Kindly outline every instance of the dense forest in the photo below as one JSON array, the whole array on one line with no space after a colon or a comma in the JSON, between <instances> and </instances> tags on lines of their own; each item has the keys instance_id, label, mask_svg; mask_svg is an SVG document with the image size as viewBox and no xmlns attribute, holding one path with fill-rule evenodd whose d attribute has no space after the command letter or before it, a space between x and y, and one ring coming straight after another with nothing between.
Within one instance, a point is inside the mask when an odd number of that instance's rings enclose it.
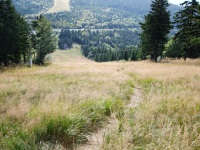
<instances>
[{"instance_id":1,"label":"dense forest","mask_svg":"<svg viewBox=\"0 0 200 150\"><path fill-rule=\"evenodd\" d=\"M138 34L140 34L136 31L126 30L75 30L63 29L60 34L59 36L59 40L58 44L60 49L66 49L72 47L72 43L77 43L81 45L82 52L87 58L92 59L99 62L105 61L122 60L136 60L136 48L134 48L138 45L139 41L139 37Z\"/></svg>"}]
</instances>

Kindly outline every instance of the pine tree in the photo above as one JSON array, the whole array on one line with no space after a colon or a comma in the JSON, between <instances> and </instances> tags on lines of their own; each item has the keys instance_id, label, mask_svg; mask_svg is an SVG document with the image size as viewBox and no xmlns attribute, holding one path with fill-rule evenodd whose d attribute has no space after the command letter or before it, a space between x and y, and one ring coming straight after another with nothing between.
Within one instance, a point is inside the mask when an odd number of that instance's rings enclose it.
<instances>
[{"instance_id":1,"label":"pine tree","mask_svg":"<svg viewBox=\"0 0 200 150\"><path fill-rule=\"evenodd\" d=\"M0 40L2 43L3 37L3 27L4 29L3 18L2 20L3 16L2 18L4 12L3 11L3 2L4 1L0 0ZM2 56L3 52L3 46L4 45L0 44L0 66L3 62L3 54Z\"/></svg>"},{"instance_id":2,"label":"pine tree","mask_svg":"<svg viewBox=\"0 0 200 150\"><path fill-rule=\"evenodd\" d=\"M15 31L16 31L14 35L15 39L14 44L15 42L14 51L14 61L15 63L19 63L22 59L23 57L23 62L25 63L27 62L27 58L30 48L30 37L29 26L25 20L24 18L19 15L17 15L16 25L15 27Z\"/></svg>"},{"instance_id":3,"label":"pine tree","mask_svg":"<svg viewBox=\"0 0 200 150\"><path fill-rule=\"evenodd\" d=\"M4 64L6 67L8 64L9 60L11 60L11 56L13 53L13 45L15 45L14 41L15 25L16 16L16 12L14 8L11 3L11 0L1 0L0 3L0 19L1 29L0 38L1 42L0 47L0 54L1 60Z\"/></svg>"},{"instance_id":4,"label":"pine tree","mask_svg":"<svg viewBox=\"0 0 200 150\"><path fill-rule=\"evenodd\" d=\"M182 56L185 60L187 57L191 58L196 58L200 57L200 43L199 45L200 38L199 40L200 34L200 10L198 2L195 0L190 1L186 1L180 5L184 6L184 9L176 13L174 17L176 25L179 30L175 37L176 42L181 46Z\"/></svg>"},{"instance_id":5,"label":"pine tree","mask_svg":"<svg viewBox=\"0 0 200 150\"><path fill-rule=\"evenodd\" d=\"M33 22L33 26L36 31L36 47L37 54L36 63L40 65L40 64L44 64L44 60L46 55L55 51L57 43L56 37L53 33L53 31L51 27L50 23L44 16L40 15L37 19L37 20Z\"/></svg>"},{"instance_id":6,"label":"pine tree","mask_svg":"<svg viewBox=\"0 0 200 150\"><path fill-rule=\"evenodd\" d=\"M142 31L140 36L141 38L141 46L142 50L145 55L151 55L151 58L156 62L157 62L157 58L160 54L162 57L162 54L164 49L164 45L167 41L167 36L171 28L172 28L170 20L170 13L167 9L167 8L169 5L167 0L156 0L152 2L151 6L151 10L147 16L145 16L145 21L144 23L140 23Z\"/></svg>"},{"instance_id":7,"label":"pine tree","mask_svg":"<svg viewBox=\"0 0 200 150\"><path fill-rule=\"evenodd\" d=\"M27 45L24 44L28 42L29 31L28 26L26 22L16 11L13 5L11 0L0 0L0 42L1 40L0 49L0 64L4 63L5 66L7 66L9 62L20 63L21 60L22 50L27 49ZM21 34L23 33L27 32L26 33L28 34ZM23 27L26 26L26 28Z\"/></svg>"},{"instance_id":8,"label":"pine tree","mask_svg":"<svg viewBox=\"0 0 200 150\"><path fill-rule=\"evenodd\" d=\"M21 59L22 51L25 52L24 50L28 48L27 44L29 40L29 28L26 22L16 11L13 5L11 0L0 0L0 42L1 40L0 49L0 65L2 62L6 66L7 66L9 61L10 62L20 63Z\"/></svg>"}]
</instances>

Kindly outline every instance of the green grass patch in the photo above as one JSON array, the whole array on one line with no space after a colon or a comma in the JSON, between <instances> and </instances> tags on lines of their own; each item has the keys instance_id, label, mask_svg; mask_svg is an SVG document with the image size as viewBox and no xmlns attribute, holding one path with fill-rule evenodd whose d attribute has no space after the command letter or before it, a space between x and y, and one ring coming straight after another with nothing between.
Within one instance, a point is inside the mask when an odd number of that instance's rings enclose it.
<instances>
[{"instance_id":1,"label":"green grass patch","mask_svg":"<svg viewBox=\"0 0 200 150\"><path fill-rule=\"evenodd\" d=\"M74 107L73 108L73 113L69 117L68 114L61 116L48 116L42 119L42 120L38 125L34 127L33 131L36 136L36 140L37 142L44 141L49 141L53 142L58 141L58 142L67 144L80 143L86 141L86 135L96 130L103 125L106 121L108 116L114 111L118 111L123 107L123 103L119 100L111 100L107 99L109 100L97 101L88 101L81 103Z\"/></svg>"},{"instance_id":2,"label":"green grass patch","mask_svg":"<svg viewBox=\"0 0 200 150\"><path fill-rule=\"evenodd\" d=\"M0 123L0 140L1 138L0 145L0 149L17 150L29 150L34 149L36 148L34 139L30 133L24 130L23 131L22 125L21 123L11 118L9 119L8 119L2 123Z\"/></svg>"},{"instance_id":3,"label":"green grass patch","mask_svg":"<svg viewBox=\"0 0 200 150\"><path fill-rule=\"evenodd\" d=\"M0 148L3 149L23 150L34 149L40 149L41 142L59 143L65 145L69 145L75 143L83 143L87 141L86 135L87 135L95 131L99 128L103 126L103 124L107 122L108 117L110 116L112 112L117 112L124 108L124 101L120 99L108 99L106 100L97 100L99 101L92 100L79 103L75 105L71 105L66 113L55 115L57 114L50 114L44 115L40 121L34 125L30 129L24 130L23 128L23 124L20 120L16 119L11 119L7 118L5 123L0 123L0 136L3 140L0 143Z\"/></svg>"}]
</instances>

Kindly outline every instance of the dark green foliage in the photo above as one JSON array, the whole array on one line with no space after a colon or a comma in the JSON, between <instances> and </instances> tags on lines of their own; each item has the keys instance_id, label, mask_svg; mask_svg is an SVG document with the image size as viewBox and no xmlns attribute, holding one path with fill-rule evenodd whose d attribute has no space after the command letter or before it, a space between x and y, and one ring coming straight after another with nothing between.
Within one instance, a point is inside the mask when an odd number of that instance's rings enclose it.
<instances>
[{"instance_id":1,"label":"dark green foliage","mask_svg":"<svg viewBox=\"0 0 200 150\"><path fill-rule=\"evenodd\" d=\"M0 123L0 136L2 139L0 141L0 149L17 150L22 150L35 149L35 145L34 138L32 138L32 135L23 130L21 123L16 121L14 118L8 118L6 122L4 122Z\"/></svg>"},{"instance_id":2,"label":"dark green foliage","mask_svg":"<svg viewBox=\"0 0 200 150\"><path fill-rule=\"evenodd\" d=\"M29 34L29 27L24 18L19 15L15 10L15 9L12 5L12 4L11 0L0 0L0 42L1 40L0 49L0 66L3 62L6 67L9 63L20 63L23 58L24 63L25 61L26 63L29 46L30 41Z\"/></svg>"},{"instance_id":3,"label":"dark green foliage","mask_svg":"<svg viewBox=\"0 0 200 150\"><path fill-rule=\"evenodd\" d=\"M118 60L136 60L138 59L137 55L138 51L133 47L138 44L139 40L137 31L125 30L75 30L63 29L60 34L58 44L60 49L66 49L71 47L73 43L77 43L81 45L83 55L90 59L92 59L98 62L102 62Z\"/></svg>"},{"instance_id":4,"label":"dark green foliage","mask_svg":"<svg viewBox=\"0 0 200 150\"><path fill-rule=\"evenodd\" d=\"M77 104L73 109L77 109L77 114L72 117L67 116L67 113L66 115L58 116L50 116L43 118L43 119L40 124L36 125L32 131L35 136L36 143L38 143L42 141L48 141L53 143L57 142L61 143L66 146L67 145L75 143L83 143L87 140L86 135L92 132L97 130L98 128L102 127L103 123L107 121L107 117L111 115L112 112L117 112L122 108L123 108L124 103L123 101L118 99L113 100L107 99L109 100L97 101L89 101Z\"/></svg>"},{"instance_id":5,"label":"dark green foliage","mask_svg":"<svg viewBox=\"0 0 200 150\"><path fill-rule=\"evenodd\" d=\"M0 138L1 136L0 145L0 149L17 150L34 150L42 148L39 147L41 142L59 143L65 145L65 146L76 143L83 143L87 141L86 135L90 134L90 133L95 131L103 125L107 120L108 116L110 116L112 112L116 112L121 111L125 104L123 100L115 98L115 99L100 100L97 102L96 100L79 103L73 106L72 111L76 110L73 115L70 116L69 114L57 115L54 114L42 117L41 121L34 125L32 128L26 129L23 128L24 121L21 121L15 118L7 118L4 122L0 123Z\"/></svg>"},{"instance_id":6,"label":"dark green foliage","mask_svg":"<svg viewBox=\"0 0 200 150\"><path fill-rule=\"evenodd\" d=\"M178 44L180 43L178 43L173 39L172 39L169 41L168 42L165 47L165 52L164 56L166 57L173 58L179 58L179 60L182 56L181 46Z\"/></svg>"},{"instance_id":7,"label":"dark green foliage","mask_svg":"<svg viewBox=\"0 0 200 150\"><path fill-rule=\"evenodd\" d=\"M164 49L164 45L167 41L167 36L171 28L172 28L170 20L170 13L167 9L167 8L169 5L167 0L154 0L156 1L152 1L151 8L151 10L147 16L145 16L145 22L143 23L141 23L142 32L140 36L141 36L141 46L143 54L147 56L147 55L151 55L151 59L157 62L157 57L162 55Z\"/></svg>"},{"instance_id":8,"label":"dark green foliage","mask_svg":"<svg viewBox=\"0 0 200 150\"><path fill-rule=\"evenodd\" d=\"M35 48L37 53L36 62L36 63L40 65L40 64L44 64L44 60L46 55L55 51L57 43L56 37L53 33L53 31L51 27L50 22L44 17L40 15L37 19L37 20L33 22L33 27L36 31L36 41Z\"/></svg>"},{"instance_id":9,"label":"dark green foliage","mask_svg":"<svg viewBox=\"0 0 200 150\"><path fill-rule=\"evenodd\" d=\"M184 59L189 58L196 58L200 57L200 34L200 7L197 1L195 0L190 1L186 1L183 3L182 4L184 7L184 9L176 13L175 17L175 23L177 24L177 28L179 29L178 33L175 36L175 41L180 45L181 51L181 55Z\"/></svg>"}]
</instances>

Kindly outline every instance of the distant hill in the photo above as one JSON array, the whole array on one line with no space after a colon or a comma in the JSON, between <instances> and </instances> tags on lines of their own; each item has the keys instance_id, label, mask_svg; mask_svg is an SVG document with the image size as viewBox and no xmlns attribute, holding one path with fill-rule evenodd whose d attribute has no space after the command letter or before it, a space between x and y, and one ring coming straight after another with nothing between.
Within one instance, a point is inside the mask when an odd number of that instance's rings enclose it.
<instances>
[{"instance_id":1,"label":"distant hill","mask_svg":"<svg viewBox=\"0 0 200 150\"><path fill-rule=\"evenodd\" d=\"M92 28L99 29L97 28L106 29L104 28L114 29L112 28L121 29L127 28L138 29L139 27L139 22L143 21L145 15L149 12L150 8L151 0L140 0L142 1L134 0L77 0L71 0L70 5L71 11L61 12L46 15L49 20L51 20L52 24L54 28ZM35 14L47 11L49 9L53 6L54 0L33 0L35 1L27 0L12 0L17 9L20 13L25 15L30 14ZM172 13L172 14L176 12L182 8L176 5L171 5L169 9ZM34 19L31 16L30 19Z\"/></svg>"},{"instance_id":2,"label":"distant hill","mask_svg":"<svg viewBox=\"0 0 200 150\"><path fill-rule=\"evenodd\" d=\"M34 14L42 13L42 12L46 11L52 7L53 7L54 3L54 0L12 0L15 7L18 11L19 13L23 15Z\"/></svg>"}]
</instances>

